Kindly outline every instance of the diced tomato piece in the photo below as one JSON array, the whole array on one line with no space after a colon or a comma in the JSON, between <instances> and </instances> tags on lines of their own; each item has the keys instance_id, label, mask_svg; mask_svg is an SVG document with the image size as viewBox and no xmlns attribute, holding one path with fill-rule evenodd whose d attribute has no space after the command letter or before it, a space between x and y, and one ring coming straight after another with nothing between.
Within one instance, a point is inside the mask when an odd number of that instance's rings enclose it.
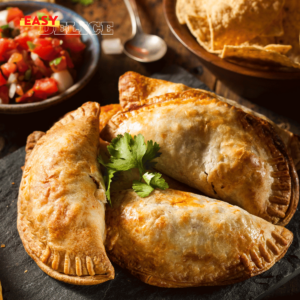
<instances>
[{"instance_id":1,"label":"diced tomato piece","mask_svg":"<svg viewBox=\"0 0 300 300\"><path fill-rule=\"evenodd\" d=\"M23 57L21 53L14 53L14 55L13 53L8 61L10 63L16 63L24 59L23 58Z\"/></svg>"},{"instance_id":2,"label":"diced tomato piece","mask_svg":"<svg viewBox=\"0 0 300 300\"><path fill-rule=\"evenodd\" d=\"M54 59L51 63L50 61L50 66L53 72L57 72L67 69L67 62L66 57L62 56L62 57ZM59 63L57 65L56 62L57 59L61 59Z\"/></svg>"},{"instance_id":3,"label":"diced tomato piece","mask_svg":"<svg viewBox=\"0 0 300 300\"><path fill-rule=\"evenodd\" d=\"M13 53L8 61L10 63L16 63L18 70L21 73L25 73L29 68L27 64L24 60L23 55L20 53Z\"/></svg>"},{"instance_id":4,"label":"diced tomato piece","mask_svg":"<svg viewBox=\"0 0 300 300\"><path fill-rule=\"evenodd\" d=\"M24 17L24 15L22 11L18 8L13 8L13 7L8 9L7 22L8 23L16 18L20 18Z\"/></svg>"},{"instance_id":5,"label":"diced tomato piece","mask_svg":"<svg viewBox=\"0 0 300 300\"><path fill-rule=\"evenodd\" d=\"M47 46L52 45L52 39L50 38L38 38L34 39L33 43L36 45Z\"/></svg>"},{"instance_id":6,"label":"diced tomato piece","mask_svg":"<svg viewBox=\"0 0 300 300\"><path fill-rule=\"evenodd\" d=\"M6 38L0 38L0 61L8 60L7 59L5 55L7 51L10 51L16 48L16 42L15 44L14 40Z\"/></svg>"},{"instance_id":7,"label":"diced tomato piece","mask_svg":"<svg viewBox=\"0 0 300 300\"><path fill-rule=\"evenodd\" d=\"M22 33L18 36L15 39L16 43L23 49L28 50L28 46L27 42L30 41L31 41L31 39L28 34L28 32L24 32Z\"/></svg>"},{"instance_id":8,"label":"diced tomato piece","mask_svg":"<svg viewBox=\"0 0 300 300\"><path fill-rule=\"evenodd\" d=\"M18 97L14 100L18 103L34 102L38 101L37 97L35 97L35 93L33 89L31 89L29 90L20 97Z\"/></svg>"},{"instance_id":9,"label":"diced tomato piece","mask_svg":"<svg viewBox=\"0 0 300 300\"><path fill-rule=\"evenodd\" d=\"M41 39L43 38L37 38L39 39L35 39L33 42L36 47L31 51L35 53L40 57L45 60L52 60L58 56L58 54L61 50L61 48L59 47L53 47L51 38Z\"/></svg>"},{"instance_id":10,"label":"diced tomato piece","mask_svg":"<svg viewBox=\"0 0 300 300\"><path fill-rule=\"evenodd\" d=\"M44 79L36 80L35 85L34 83L33 89L36 93L36 95L38 98L45 99L50 95L56 93L58 90L57 82L52 78L46 78ZM46 94L46 98L44 98L45 96Z\"/></svg>"},{"instance_id":11,"label":"diced tomato piece","mask_svg":"<svg viewBox=\"0 0 300 300\"><path fill-rule=\"evenodd\" d=\"M8 87L5 85L4 85L0 87L0 104L8 104L9 102Z\"/></svg>"},{"instance_id":12,"label":"diced tomato piece","mask_svg":"<svg viewBox=\"0 0 300 300\"><path fill-rule=\"evenodd\" d=\"M72 60L70 56L68 51L64 50L62 50L61 52L60 50L60 55L65 57L66 59L68 69L69 68L74 68L74 65Z\"/></svg>"},{"instance_id":13,"label":"diced tomato piece","mask_svg":"<svg viewBox=\"0 0 300 300\"><path fill-rule=\"evenodd\" d=\"M8 82L7 81L4 76L3 76L1 72L0 73L0 86L4 85Z\"/></svg>"},{"instance_id":14,"label":"diced tomato piece","mask_svg":"<svg viewBox=\"0 0 300 300\"><path fill-rule=\"evenodd\" d=\"M80 37L75 37L71 36L73 37L65 38L63 40L63 48L68 49L69 49L74 52L78 52L83 51L86 47L86 45L81 41Z\"/></svg>"},{"instance_id":15,"label":"diced tomato piece","mask_svg":"<svg viewBox=\"0 0 300 300\"><path fill-rule=\"evenodd\" d=\"M9 62L6 63L1 66L1 68L2 72L7 79L11 73L15 73L17 69L17 68L16 64Z\"/></svg>"},{"instance_id":16,"label":"diced tomato piece","mask_svg":"<svg viewBox=\"0 0 300 300\"><path fill-rule=\"evenodd\" d=\"M55 52L54 48L50 45L51 46L44 46L38 45L32 52L36 53L38 56L45 60L51 60L55 58Z\"/></svg>"}]
</instances>

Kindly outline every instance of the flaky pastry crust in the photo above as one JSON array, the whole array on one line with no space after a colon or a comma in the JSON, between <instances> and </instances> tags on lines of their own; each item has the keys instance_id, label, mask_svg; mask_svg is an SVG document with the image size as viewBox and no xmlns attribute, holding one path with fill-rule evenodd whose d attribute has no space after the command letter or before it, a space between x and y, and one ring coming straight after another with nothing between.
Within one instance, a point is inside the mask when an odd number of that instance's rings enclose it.
<instances>
[{"instance_id":1,"label":"flaky pastry crust","mask_svg":"<svg viewBox=\"0 0 300 300\"><path fill-rule=\"evenodd\" d=\"M271 124L264 120L216 98L214 94L200 90L188 90L184 92L168 94L146 100L143 106L137 106L126 112L120 112L114 115L100 135L104 140L109 141L118 135L127 132L133 135L143 134L146 140L152 140L160 144L162 155L157 160L156 168L160 171L177 180L198 189L208 196L226 201L239 206L251 213L275 224L286 225L295 212L298 204L299 192L298 178L293 161L288 154L282 141Z\"/></svg>"},{"instance_id":2,"label":"flaky pastry crust","mask_svg":"<svg viewBox=\"0 0 300 300\"><path fill-rule=\"evenodd\" d=\"M114 278L114 270L106 254L104 243L106 233L105 224L105 188L97 160L97 156L99 144L99 121L100 107L98 103L88 102L77 110L66 116L58 122L45 134L41 132L36 132L29 136L26 148L27 153L25 166L19 192L18 205L18 230L25 249L43 271L54 278L68 283L82 285L92 285L101 283Z\"/></svg>"},{"instance_id":3,"label":"flaky pastry crust","mask_svg":"<svg viewBox=\"0 0 300 300\"><path fill-rule=\"evenodd\" d=\"M134 191L130 190L112 193L114 206L107 209L106 217L107 231L106 248L110 259L128 270L144 282L152 285L171 288L232 284L262 273L270 268L285 254L293 239L293 234L283 227L274 225L260 218L254 216L235 206L199 195L168 189L164 191L156 190L145 198L140 198Z\"/></svg>"}]
</instances>

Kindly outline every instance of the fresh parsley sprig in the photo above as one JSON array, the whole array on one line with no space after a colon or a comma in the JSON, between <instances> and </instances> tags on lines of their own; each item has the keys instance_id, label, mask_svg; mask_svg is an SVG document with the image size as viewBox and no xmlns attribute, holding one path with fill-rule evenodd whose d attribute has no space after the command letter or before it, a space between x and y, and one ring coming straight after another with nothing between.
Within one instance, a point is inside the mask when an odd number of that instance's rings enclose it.
<instances>
[{"instance_id":1,"label":"fresh parsley sprig","mask_svg":"<svg viewBox=\"0 0 300 300\"><path fill-rule=\"evenodd\" d=\"M158 173L147 172L147 170L151 169L155 166L155 162L153 160L161 155L159 145L148 140L146 145L143 135L140 134L136 136L132 137L129 133L125 133L124 136L120 135L113 139L111 143L107 148L111 156L109 163L105 163L100 154L98 158L99 163L106 167L107 173L105 177L106 187L106 195L109 202L111 205L110 190L112 180L116 172L123 171L127 171L136 167L139 171L140 177L139 181L135 180L132 187L140 197L147 197L156 187L164 190L169 187L163 178L161 178L162 175Z\"/></svg>"}]
</instances>

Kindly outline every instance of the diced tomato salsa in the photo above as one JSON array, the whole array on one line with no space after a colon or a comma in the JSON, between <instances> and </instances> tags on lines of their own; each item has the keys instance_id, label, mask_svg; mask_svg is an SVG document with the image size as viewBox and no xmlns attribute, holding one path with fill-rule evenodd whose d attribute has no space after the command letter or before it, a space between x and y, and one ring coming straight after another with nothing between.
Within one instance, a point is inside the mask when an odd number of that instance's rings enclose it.
<instances>
[{"instance_id":1,"label":"diced tomato salsa","mask_svg":"<svg viewBox=\"0 0 300 300\"><path fill-rule=\"evenodd\" d=\"M68 70L73 79L76 73L75 67L81 61L83 52L86 46L81 40L81 36L80 32L70 25L57 27L39 26L20 26L20 20L25 17L23 13L19 8L11 7L6 9L8 10L6 24L0 26L0 103L25 103L41 101L46 99L58 93L59 89L59 83L54 78L59 78L59 73L52 78L52 74ZM31 13L31 17L45 15L52 17L53 13L45 9ZM10 88L13 84L15 85L10 93Z\"/></svg>"}]
</instances>

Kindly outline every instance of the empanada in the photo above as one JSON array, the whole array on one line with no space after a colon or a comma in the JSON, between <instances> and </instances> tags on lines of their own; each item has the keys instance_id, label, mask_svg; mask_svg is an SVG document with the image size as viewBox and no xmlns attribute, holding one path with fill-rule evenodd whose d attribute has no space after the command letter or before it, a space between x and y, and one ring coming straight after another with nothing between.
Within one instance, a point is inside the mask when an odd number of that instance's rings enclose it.
<instances>
[{"instance_id":1,"label":"empanada","mask_svg":"<svg viewBox=\"0 0 300 300\"><path fill-rule=\"evenodd\" d=\"M176 93L191 89L190 87L181 84L171 83L167 81L150 78L145 77L135 72L128 72L119 78L119 96L120 104L124 110L129 110L142 105L147 105L149 100L155 96L160 96L169 93ZM280 128L272 121L263 115L253 111L246 107L241 105L236 102L217 95L213 93L205 92L210 96L224 102L241 109L245 112L263 119L271 124L286 146L289 153L293 160L297 170L300 170L300 137L287 130ZM168 95L168 99L172 99L173 95ZM153 103L152 99L150 103Z\"/></svg>"},{"instance_id":2,"label":"empanada","mask_svg":"<svg viewBox=\"0 0 300 300\"><path fill-rule=\"evenodd\" d=\"M89 285L98 284L114 278L114 270L108 258L103 244L105 239L106 232L105 225L105 188L97 160L99 141L99 122L100 106L96 103L89 102L59 121L45 134L37 131L28 138L27 148L27 156L19 192L18 207L18 230L25 249L43 271L54 278L69 283L83 285Z\"/></svg>"},{"instance_id":3,"label":"empanada","mask_svg":"<svg viewBox=\"0 0 300 300\"><path fill-rule=\"evenodd\" d=\"M134 191L130 190L112 193L113 207L108 208L106 214L107 233L106 246L107 252L110 259L126 269L146 283L162 287L185 287L211 285L223 285L238 282L259 274L267 270L285 254L293 239L293 234L283 227L274 225L260 218L254 216L235 206L199 195L168 189L164 191L156 190L146 198L140 198Z\"/></svg>"},{"instance_id":4,"label":"empanada","mask_svg":"<svg viewBox=\"0 0 300 300\"><path fill-rule=\"evenodd\" d=\"M160 145L162 154L157 160L156 169L177 180L198 189L208 196L226 201L232 204L237 205L249 212L273 223L284 225L288 223L297 208L299 193L298 178L293 161L288 154L285 146L270 123L256 116L217 99L214 94L199 90L188 90L180 93L168 94L148 99L145 105L126 112L120 112L113 116L101 133L103 139L109 141L118 135L127 132L132 135L143 134L146 140L152 140Z\"/></svg>"}]
</instances>

